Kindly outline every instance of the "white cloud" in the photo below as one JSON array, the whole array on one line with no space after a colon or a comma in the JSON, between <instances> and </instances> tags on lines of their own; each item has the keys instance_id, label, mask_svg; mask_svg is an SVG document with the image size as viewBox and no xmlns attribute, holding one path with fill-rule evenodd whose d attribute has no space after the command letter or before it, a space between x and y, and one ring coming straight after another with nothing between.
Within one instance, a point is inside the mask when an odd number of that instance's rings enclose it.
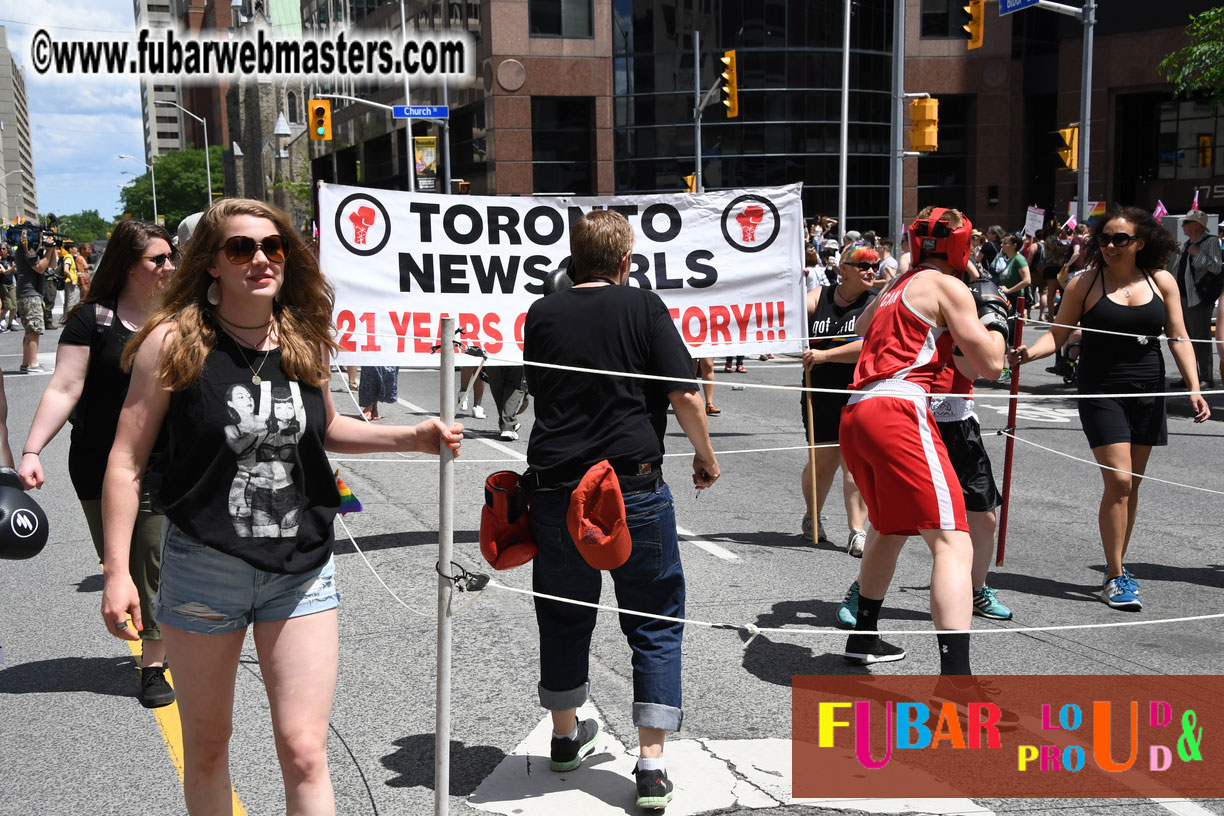
<instances>
[{"instance_id":1,"label":"white cloud","mask_svg":"<svg viewBox=\"0 0 1224 816\"><path fill-rule=\"evenodd\" d=\"M120 172L125 169L144 172L140 163L116 158L121 152L143 158L144 150L139 83L136 77L45 77L33 71L28 54L30 37L42 27L59 41L110 39L135 33L132 0L37 0L7 3L3 18L21 21L4 23L9 48L25 70L39 211L62 214L95 208L105 218L116 214L120 210L118 185L133 178Z\"/></svg>"}]
</instances>

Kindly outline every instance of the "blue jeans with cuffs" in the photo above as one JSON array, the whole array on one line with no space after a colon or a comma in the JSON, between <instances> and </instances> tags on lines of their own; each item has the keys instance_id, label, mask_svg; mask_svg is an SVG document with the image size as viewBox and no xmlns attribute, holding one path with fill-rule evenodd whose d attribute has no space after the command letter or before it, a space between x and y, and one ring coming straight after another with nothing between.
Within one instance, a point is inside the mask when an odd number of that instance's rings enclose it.
<instances>
[{"instance_id":1,"label":"blue jeans with cuffs","mask_svg":"<svg viewBox=\"0 0 1224 816\"><path fill-rule=\"evenodd\" d=\"M672 495L666 483L654 489L624 496L628 529L633 543L629 560L611 573L618 607L672 617L685 616L685 581L679 553ZM678 731L682 723L681 662L683 624L621 613L619 622L631 648L634 692L633 721L636 727ZM589 648L598 610L537 597L535 606L540 638L540 703L547 710L556 711L579 707L589 695ZM531 498L530 527L539 551L533 562L533 589L538 592L593 603L600 599L602 572L589 566L576 549L565 524L570 498L569 490L540 489Z\"/></svg>"}]
</instances>

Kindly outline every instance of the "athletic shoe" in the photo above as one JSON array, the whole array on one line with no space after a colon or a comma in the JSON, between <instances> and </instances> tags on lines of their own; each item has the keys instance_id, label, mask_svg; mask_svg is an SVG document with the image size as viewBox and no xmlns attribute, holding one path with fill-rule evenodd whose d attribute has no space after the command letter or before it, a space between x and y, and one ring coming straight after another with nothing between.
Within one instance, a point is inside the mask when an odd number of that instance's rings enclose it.
<instances>
[{"instance_id":1,"label":"athletic shoe","mask_svg":"<svg viewBox=\"0 0 1224 816\"><path fill-rule=\"evenodd\" d=\"M1123 575L1130 581L1133 586L1133 590L1137 596L1139 592L1140 583L1134 579L1132 575L1127 568L1123 567Z\"/></svg>"},{"instance_id":2,"label":"athletic shoe","mask_svg":"<svg viewBox=\"0 0 1224 816\"><path fill-rule=\"evenodd\" d=\"M989 681L970 675L941 675L936 684L929 705L933 711L942 709L943 704L949 702L955 705L958 717L962 724L967 725L969 721L969 705L973 703L986 703L995 705L999 709L1000 717L996 725L1001 730L1015 730L1019 725L1019 717L1016 712L999 706L992 698L999 694L999 690Z\"/></svg>"},{"instance_id":3,"label":"athletic shoe","mask_svg":"<svg viewBox=\"0 0 1224 816\"><path fill-rule=\"evenodd\" d=\"M733 364L729 362L724 365L724 373L731 373L733 370Z\"/></svg>"},{"instance_id":4,"label":"athletic shoe","mask_svg":"<svg viewBox=\"0 0 1224 816\"><path fill-rule=\"evenodd\" d=\"M459 409L461 411L465 411L469 410L470 406L470 397L465 395L460 404Z\"/></svg>"},{"instance_id":5,"label":"athletic shoe","mask_svg":"<svg viewBox=\"0 0 1224 816\"><path fill-rule=\"evenodd\" d=\"M997 381L997 382L1002 383L1009 383L1011 379L1011 369L1006 367L1002 371Z\"/></svg>"},{"instance_id":6,"label":"athletic shoe","mask_svg":"<svg viewBox=\"0 0 1224 816\"><path fill-rule=\"evenodd\" d=\"M818 541L827 542L831 540L827 536L823 523L825 517L821 516L817 519L818 537L817 535Z\"/></svg>"},{"instance_id":7,"label":"athletic shoe","mask_svg":"<svg viewBox=\"0 0 1224 816\"><path fill-rule=\"evenodd\" d=\"M41 364L36 363L36 364L28 366L22 365L20 368L21 373L26 374L44 374L48 373L48 369Z\"/></svg>"},{"instance_id":8,"label":"athletic shoe","mask_svg":"<svg viewBox=\"0 0 1224 816\"><path fill-rule=\"evenodd\" d=\"M808 515L804 515L801 522L801 530L805 541L811 541L813 522L812 517Z\"/></svg>"},{"instance_id":9,"label":"athletic shoe","mask_svg":"<svg viewBox=\"0 0 1224 816\"><path fill-rule=\"evenodd\" d=\"M848 637L843 656L847 662L857 665L868 665L876 663L900 661L906 657L906 650L883 641L878 635L857 632Z\"/></svg>"},{"instance_id":10,"label":"athletic shoe","mask_svg":"<svg viewBox=\"0 0 1224 816\"><path fill-rule=\"evenodd\" d=\"M576 739L552 737L550 752L550 769L555 772L565 772L577 768L585 757L593 753L599 734L599 726L593 718L578 722Z\"/></svg>"},{"instance_id":11,"label":"athletic shoe","mask_svg":"<svg viewBox=\"0 0 1224 816\"><path fill-rule=\"evenodd\" d=\"M673 799L673 784L668 777L665 770L644 770L635 767L635 772L637 795L636 803L639 808L656 810L665 808Z\"/></svg>"},{"instance_id":12,"label":"athletic shoe","mask_svg":"<svg viewBox=\"0 0 1224 816\"><path fill-rule=\"evenodd\" d=\"M1122 576L1107 580L1099 594L1102 600L1109 606L1116 609L1123 609L1137 611L1142 610L1142 603L1137 593L1137 587L1125 572Z\"/></svg>"},{"instance_id":13,"label":"athletic shoe","mask_svg":"<svg viewBox=\"0 0 1224 816\"><path fill-rule=\"evenodd\" d=\"M486 412L482 405L476 404L478 405L473 406L472 411L473 417L477 419L486 419Z\"/></svg>"},{"instance_id":14,"label":"athletic shoe","mask_svg":"<svg viewBox=\"0 0 1224 816\"><path fill-rule=\"evenodd\" d=\"M139 695L139 701L144 708L155 708L167 706L175 701L174 691L165 678L165 666L141 668L141 689Z\"/></svg>"},{"instance_id":15,"label":"athletic shoe","mask_svg":"<svg viewBox=\"0 0 1224 816\"><path fill-rule=\"evenodd\" d=\"M500 432L500 439L503 441L515 441L519 439L519 434L513 430L506 430Z\"/></svg>"},{"instance_id":16,"label":"athletic shoe","mask_svg":"<svg viewBox=\"0 0 1224 816\"><path fill-rule=\"evenodd\" d=\"M1011 620L1013 616L1012 611L997 600L995 590L987 585L979 589L975 589L973 595L973 614L993 620Z\"/></svg>"},{"instance_id":17,"label":"athletic shoe","mask_svg":"<svg viewBox=\"0 0 1224 816\"><path fill-rule=\"evenodd\" d=\"M852 556L858 558L862 558L866 539L866 533L862 530L852 530L849 536L847 544L847 552Z\"/></svg>"},{"instance_id":18,"label":"athletic shoe","mask_svg":"<svg viewBox=\"0 0 1224 816\"><path fill-rule=\"evenodd\" d=\"M837 625L842 628L852 628L856 626L860 587L856 579L850 586L837 610Z\"/></svg>"}]
</instances>

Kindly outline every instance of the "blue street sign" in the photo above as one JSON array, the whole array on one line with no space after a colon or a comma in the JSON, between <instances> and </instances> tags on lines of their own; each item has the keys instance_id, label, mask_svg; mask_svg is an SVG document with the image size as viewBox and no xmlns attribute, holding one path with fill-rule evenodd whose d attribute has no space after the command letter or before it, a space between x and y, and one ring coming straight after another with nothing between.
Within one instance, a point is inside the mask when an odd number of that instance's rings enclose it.
<instances>
[{"instance_id":1,"label":"blue street sign","mask_svg":"<svg viewBox=\"0 0 1224 816\"><path fill-rule=\"evenodd\" d=\"M393 118L399 119L410 118L431 118L436 119L449 118L449 106L398 106L393 106Z\"/></svg>"},{"instance_id":2,"label":"blue street sign","mask_svg":"<svg viewBox=\"0 0 1224 816\"><path fill-rule=\"evenodd\" d=\"M1001 16L1029 7L1038 5L1039 0L999 0L999 10Z\"/></svg>"}]
</instances>

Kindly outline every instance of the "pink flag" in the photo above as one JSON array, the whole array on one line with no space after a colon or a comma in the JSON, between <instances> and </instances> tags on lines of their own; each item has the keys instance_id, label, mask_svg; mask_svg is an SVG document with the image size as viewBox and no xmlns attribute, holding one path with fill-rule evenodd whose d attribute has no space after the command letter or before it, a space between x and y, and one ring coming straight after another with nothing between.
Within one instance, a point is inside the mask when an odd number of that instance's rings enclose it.
<instances>
[{"instance_id":1,"label":"pink flag","mask_svg":"<svg viewBox=\"0 0 1224 816\"><path fill-rule=\"evenodd\" d=\"M1167 215L1168 211L1161 201L1159 199L1157 205L1153 213L1153 216L1158 223L1162 222L1163 216Z\"/></svg>"},{"instance_id":2,"label":"pink flag","mask_svg":"<svg viewBox=\"0 0 1224 816\"><path fill-rule=\"evenodd\" d=\"M1199 192L1196 187L1193 202L1191 208L1193 210L1199 210Z\"/></svg>"},{"instance_id":3,"label":"pink flag","mask_svg":"<svg viewBox=\"0 0 1224 816\"><path fill-rule=\"evenodd\" d=\"M1073 212L1064 224L1062 228L1068 229L1074 231L1078 225L1078 222L1075 214Z\"/></svg>"}]
</instances>

